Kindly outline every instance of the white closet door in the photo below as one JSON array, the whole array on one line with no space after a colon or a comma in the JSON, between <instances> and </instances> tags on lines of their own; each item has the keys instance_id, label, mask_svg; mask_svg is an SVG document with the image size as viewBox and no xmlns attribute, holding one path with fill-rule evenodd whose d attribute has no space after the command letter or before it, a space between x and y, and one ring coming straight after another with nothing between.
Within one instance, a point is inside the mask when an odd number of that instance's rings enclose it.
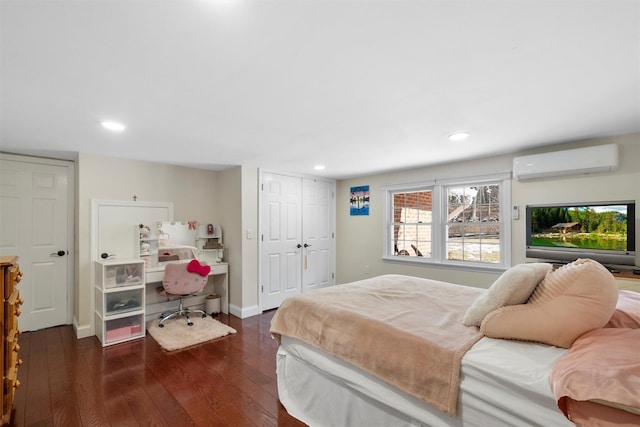
<instances>
[{"instance_id":1,"label":"white closet door","mask_svg":"<svg viewBox=\"0 0 640 427\"><path fill-rule=\"evenodd\" d=\"M25 158L21 161L9 156L0 162L0 255L17 255L23 276L19 286L20 296L24 301L18 325L22 331L31 331L71 323L71 293L73 257L69 226L74 223L69 201L72 196L72 167L63 162Z\"/></svg>"},{"instance_id":2,"label":"white closet door","mask_svg":"<svg viewBox=\"0 0 640 427\"><path fill-rule=\"evenodd\" d=\"M327 286L333 283L334 268L333 263L334 255L333 216L334 194L334 183L315 179L303 178L303 240L302 291L305 292L317 288Z\"/></svg>"},{"instance_id":3,"label":"white closet door","mask_svg":"<svg viewBox=\"0 0 640 427\"><path fill-rule=\"evenodd\" d=\"M302 198L302 187L300 178L276 174L266 173L262 175L263 181L261 219L262 224L261 237L261 275L262 311L278 307L286 297L300 293L302 277L300 265L302 260L301 237L302 212L301 208Z\"/></svg>"}]
</instances>

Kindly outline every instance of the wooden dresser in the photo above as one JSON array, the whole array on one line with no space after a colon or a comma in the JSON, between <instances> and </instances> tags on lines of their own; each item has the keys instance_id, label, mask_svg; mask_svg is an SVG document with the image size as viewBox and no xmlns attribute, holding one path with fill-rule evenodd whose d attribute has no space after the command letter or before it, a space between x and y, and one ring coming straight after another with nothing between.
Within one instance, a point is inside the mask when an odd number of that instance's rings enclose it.
<instances>
[{"instance_id":1,"label":"wooden dresser","mask_svg":"<svg viewBox=\"0 0 640 427\"><path fill-rule=\"evenodd\" d=\"M2 292L2 304L0 308L0 331L2 335L2 353L0 353L0 365L3 369L2 404L2 424L8 424L10 421L15 390L19 385L17 378L18 366L23 362L18 357L18 338L19 332L17 318L20 314L19 307L22 303L17 286L21 279L22 273L19 268L17 256L1 256L0 261L0 292Z\"/></svg>"}]
</instances>

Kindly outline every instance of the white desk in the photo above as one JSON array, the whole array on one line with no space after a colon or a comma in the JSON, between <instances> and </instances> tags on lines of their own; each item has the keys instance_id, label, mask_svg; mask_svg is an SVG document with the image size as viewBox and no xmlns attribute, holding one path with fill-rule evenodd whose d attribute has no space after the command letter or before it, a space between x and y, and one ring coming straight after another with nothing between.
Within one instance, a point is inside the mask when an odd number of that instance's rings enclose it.
<instances>
[{"instance_id":1,"label":"white desk","mask_svg":"<svg viewBox=\"0 0 640 427\"><path fill-rule=\"evenodd\" d=\"M209 280L202 294L186 298L185 305L189 307L203 308L205 299L208 294L215 293L219 295L221 303L220 308L223 313L228 313L229 298L228 281L228 263L224 262L218 263L210 263L211 270L209 274ZM146 319L149 320L156 317L161 313L175 308L175 301L167 302L166 297L162 297L156 293L156 289L162 281L164 274L164 266L159 266L145 270L146 294Z\"/></svg>"}]
</instances>

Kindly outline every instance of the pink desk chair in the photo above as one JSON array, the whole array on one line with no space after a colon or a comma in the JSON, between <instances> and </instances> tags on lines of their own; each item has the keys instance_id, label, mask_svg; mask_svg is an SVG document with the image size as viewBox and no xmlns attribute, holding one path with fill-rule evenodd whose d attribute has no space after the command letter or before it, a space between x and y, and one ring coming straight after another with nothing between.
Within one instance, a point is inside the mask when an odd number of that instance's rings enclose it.
<instances>
[{"instance_id":1,"label":"pink desk chair","mask_svg":"<svg viewBox=\"0 0 640 427\"><path fill-rule=\"evenodd\" d=\"M192 295L198 294L202 292L204 287L207 283L210 266L201 264L196 259L188 263L174 263L166 265L163 280L163 287L157 289L158 293L163 296L172 297L179 297L179 307L177 311L162 314L158 327L164 327L164 322L169 319L178 316L186 318L187 324L192 327L193 323L189 317L189 314L196 313L200 313L204 319L207 315L203 310L192 310L183 306L183 298Z\"/></svg>"}]
</instances>

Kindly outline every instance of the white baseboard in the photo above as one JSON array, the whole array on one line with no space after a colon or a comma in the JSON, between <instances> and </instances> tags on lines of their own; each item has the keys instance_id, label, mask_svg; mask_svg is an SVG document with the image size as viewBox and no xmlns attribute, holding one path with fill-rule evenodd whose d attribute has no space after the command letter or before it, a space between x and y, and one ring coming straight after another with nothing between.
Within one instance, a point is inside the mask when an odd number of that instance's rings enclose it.
<instances>
[{"instance_id":1,"label":"white baseboard","mask_svg":"<svg viewBox=\"0 0 640 427\"><path fill-rule=\"evenodd\" d=\"M74 315L73 322L73 326L75 334L77 339L86 338L95 335L95 332L93 331L93 327L91 324L85 325L81 325L83 326L78 325L77 319L76 319Z\"/></svg>"},{"instance_id":2,"label":"white baseboard","mask_svg":"<svg viewBox=\"0 0 640 427\"><path fill-rule=\"evenodd\" d=\"M243 308L241 308L233 304L229 304L229 313L233 315L242 319L254 316L261 314L260 306L256 305L252 306Z\"/></svg>"}]
</instances>

